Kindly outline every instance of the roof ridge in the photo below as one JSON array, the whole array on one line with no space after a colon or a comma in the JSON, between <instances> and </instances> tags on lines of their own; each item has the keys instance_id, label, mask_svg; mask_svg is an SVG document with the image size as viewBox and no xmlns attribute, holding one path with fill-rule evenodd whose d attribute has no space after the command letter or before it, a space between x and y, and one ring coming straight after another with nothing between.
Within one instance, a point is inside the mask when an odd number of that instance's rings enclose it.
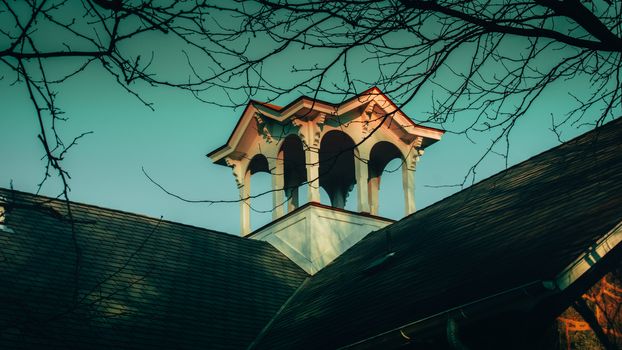
<instances>
[{"instance_id":1,"label":"roof ridge","mask_svg":"<svg viewBox=\"0 0 622 350\"><path fill-rule=\"evenodd\" d=\"M81 206L94 208L110 212L114 212L145 219L183 226L200 230L207 231L211 233L223 234L229 237L234 237L246 240L249 240L243 237L225 232L180 222L173 221L167 219L154 217L146 214L132 212L114 208L104 207L99 205L75 201L71 200L70 203ZM51 202L64 202L64 200L56 197L52 197L44 195L2 187L0 187L0 193L4 192L9 193L13 192L33 198L40 198L49 200Z\"/></svg>"}]
</instances>

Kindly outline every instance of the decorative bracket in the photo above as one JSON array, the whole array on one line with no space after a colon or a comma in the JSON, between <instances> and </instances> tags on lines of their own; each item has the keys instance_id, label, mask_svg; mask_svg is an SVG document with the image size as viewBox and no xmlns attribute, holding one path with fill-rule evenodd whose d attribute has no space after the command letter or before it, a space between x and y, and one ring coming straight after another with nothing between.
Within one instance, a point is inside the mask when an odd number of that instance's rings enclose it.
<instances>
[{"instance_id":1,"label":"decorative bracket","mask_svg":"<svg viewBox=\"0 0 622 350\"><path fill-rule=\"evenodd\" d=\"M268 123L265 119L265 116L258 112L254 113L254 117L257 123L257 128L258 132L263 138L267 143L272 143L274 140L268 128Z\"/></svg>"},{"instance_id":2,"label":"decorative bracket","mask_svg":"<svg viewBox=\"0 0 622 350\"><path fill-rule=\"evenodd\" d=\"M371 101L367 106L365 109L365 114L367 115L368 119L372 119L372 118L374 115L375 114L374 109L377 103L375 101Z\"/></svg>"},{"instance_id":3,"label":"decorative bracket","mask_svg":"<svg viewBox=\"0 0 622 350\"><path fill-rule=\"evenodd\" d=\"M322 113L319 113L312 124L309 126L312 128L313 134L312 147L319 148L320 144L321 133L326 120L326 114Z\"/></svg>"},{"instance_id":4,"label":"decorative bracket","mask_svg":"<svg viewBox=\"0 0 622 350\"><path fill-rule=\"evenodd\" d=\"M413 141L412 146L418 149L421 148L423 140L423 137L419 136L417 136Z\"/></svg>"},{"instance_id":5,"label":"decorative bracket","mask_svg":"<svg viewBox=\"0 0 622 350\"><path fill-rule=\"evenodd\" d=\"M424 154L424 150L421 148L423 140L423 137L419 136L415 138L415 139L411 145L411 151L409 152L409 156L406 161L408 169L414 171L418 162L419 162L420 158Z\"/></svg>"},{"instance_id":6,"label":"decorative bracket","mask_svg":"<svg viewBox=\"0 0 622 350\"><path fill-rule=\"evenodd\" d=\"M225 161L228 166L232 168L232 172L238 188L242 188L244 185L244 176L242 167L240 165L240 161L236 161L228 157L224 159L226 160Z\"/></svg>"},{"instance_id":7,"label":"decorative bracket","mask_svg":"<svg viewBox=\"0 0 622 350\"><path fill-rule=\"evenodd\" d=\"M306 148L310 147L309 146L307 137L307 133L308 123L304 121L302 121L299 117L295 116L291 120L291 124L295 127L299 128L298 129L297 133L301 141Z\"/></svg>"},{"instance_id":8,"label":"decorative bracket","mask_svg":"<svg viewBox=\"0 0 622 350\"><path fill-rule=\"evenodd\" d=\"M376 113L374 110L377 104L376 102L372 100L367 106L365 109L364 113L367 117L368 118L363 118L362 128L361 128L363 136L369 134L370 130L370 123L373 123L376 119Z\"/></svg>"}]
</instances>

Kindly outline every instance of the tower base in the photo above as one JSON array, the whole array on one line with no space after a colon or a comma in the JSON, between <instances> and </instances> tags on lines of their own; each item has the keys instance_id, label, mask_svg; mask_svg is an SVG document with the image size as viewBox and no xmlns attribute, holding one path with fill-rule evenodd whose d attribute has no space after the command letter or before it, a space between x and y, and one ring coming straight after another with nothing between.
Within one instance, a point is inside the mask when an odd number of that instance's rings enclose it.
<instances>
[{"instance_id":1,"label":"tower base","mask_svg":"<svg viewBox=\"0 0 622 350\"><path fill-rule=\"evenodd\" d=\"M258 229L247 236L254 239L267 241L312 276L371 232L384 227L394 222L393 220L363 213L358 213L310 202L286 215Z\"/></svg>"}]
</instances>

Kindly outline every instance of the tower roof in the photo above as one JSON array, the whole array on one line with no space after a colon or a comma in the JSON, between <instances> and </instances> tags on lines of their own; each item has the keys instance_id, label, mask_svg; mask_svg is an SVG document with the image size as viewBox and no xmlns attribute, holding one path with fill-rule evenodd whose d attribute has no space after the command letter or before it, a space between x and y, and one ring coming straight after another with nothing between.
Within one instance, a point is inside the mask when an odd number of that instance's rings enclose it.
<instances>
[{"instance_id":1,"label":"tower roof","mask_svg":"<svg viewBox=\"0 0 622 350\"><path fill-rule=\"evenodd\" d=\"M422 149L439 140L445 131L440 129L419 125L400 110L398 106L377 87L373 87L339 103L332 103L306 96L301 96L283 107L272 104L254 100L249 101L225 144L207 154L215 163L226 165L224 158L236 151L245 131L249 127L254 115L258 113L263 117L268 118L279 123L285 123L297 118L312 119L321 113L331 116L338 116L343 115L353 110L374 102L376 107L380 109L382 113L389 114L391 119L394 123L385 123L409 135L418 135L424 137Z\"/></svg>"}]
</instances>

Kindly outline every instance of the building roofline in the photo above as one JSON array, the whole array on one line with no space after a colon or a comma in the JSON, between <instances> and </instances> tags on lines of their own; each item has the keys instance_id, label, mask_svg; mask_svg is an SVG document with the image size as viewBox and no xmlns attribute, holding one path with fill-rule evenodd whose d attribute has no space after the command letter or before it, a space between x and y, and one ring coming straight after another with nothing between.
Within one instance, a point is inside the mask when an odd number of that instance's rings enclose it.
<instances>
[{"instance_id":1,"label":"building roofline","mask_svg":"<svg viewBox=\"0 0 622 350\"><path fill-rule=\"evenodd\" d=\"M158 221L162 223L165 223L184 226L189 228L230 236L228 237L245 238L237 235L221 231L214 230L207 228L184 223L173 221L167 219L150 216L146 214L136 213L87 203L74 201L73 200L69 202L73 205L75 205L92 208L108 212L117 213L154 221ZM52 197L8 188L0 187L0 192L15 193L23 196L27 196L33 199L42 199L46 201L40 204L46 204L54 202L64 205L64 200L56 197ZM5 198L5 204L10 204L11 199L6 197Z\"/></svg>"}]
</instances>

